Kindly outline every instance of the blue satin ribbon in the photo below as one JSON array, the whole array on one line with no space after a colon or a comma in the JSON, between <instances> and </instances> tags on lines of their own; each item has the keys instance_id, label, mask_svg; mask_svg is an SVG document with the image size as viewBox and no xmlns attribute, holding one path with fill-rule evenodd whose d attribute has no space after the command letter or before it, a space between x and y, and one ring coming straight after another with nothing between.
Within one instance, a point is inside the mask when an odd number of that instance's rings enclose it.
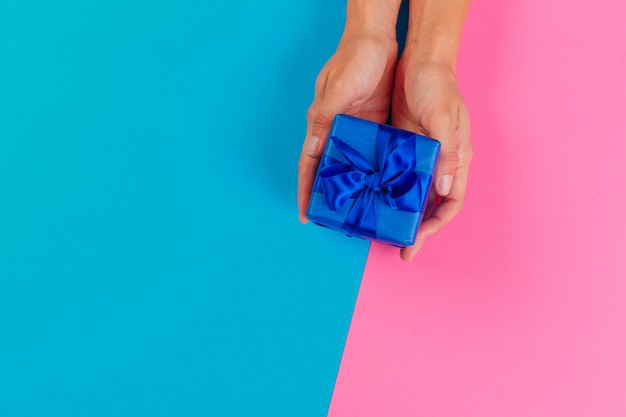
<instances>
[{"instance_id":1,"label":"blue satin ribbon","mask_svg":"<svg viewBox=\"0 0 626 417\"><path fill-rule=\"evenodd\" d=\"M352 199L353 203L341 228L344 233L352 236L356 232L376 235L376 217L374 199L378 198L391 208L411 212L421 212L424 193L420 176L431 176L428 174L415 171L416 163L416 139L415 135L401 137L396 130L392 130L381 124L376 141L376 160L373 166L356 150L339 138L334 136L329 137L338 152L345 158L346 163L326 155L321 161L320 176L326 202L331 210L338 210Z\"/></svg>"}]
</instances>

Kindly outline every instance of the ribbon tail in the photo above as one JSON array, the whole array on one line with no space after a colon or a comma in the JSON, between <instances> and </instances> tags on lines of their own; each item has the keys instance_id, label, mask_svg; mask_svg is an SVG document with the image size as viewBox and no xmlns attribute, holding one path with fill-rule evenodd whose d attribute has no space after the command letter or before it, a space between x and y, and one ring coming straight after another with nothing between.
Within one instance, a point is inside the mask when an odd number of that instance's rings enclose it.
<instances>
[{"instance_id":1,"label":"ribbon tail","mask_svg":"<svg viewBox=\"0 0 626 417\"><path fill-rule=\"evenodd\" d=\"M342 226L342 231L350 236L354 235L356 230L365 227L369 229L375 230L375 215L373 211L373 205L374 193L368 189L363 189L358 197L357 196ZM367 219L369 223L373 224L364 224L364 219Z\"/></svg>"}]
</instances>

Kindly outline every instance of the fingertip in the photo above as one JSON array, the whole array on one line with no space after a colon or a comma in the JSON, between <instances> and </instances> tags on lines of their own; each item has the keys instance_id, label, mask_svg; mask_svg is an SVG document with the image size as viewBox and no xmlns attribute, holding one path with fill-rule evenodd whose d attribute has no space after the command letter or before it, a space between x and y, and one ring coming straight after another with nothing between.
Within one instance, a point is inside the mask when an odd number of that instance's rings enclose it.
<instances>
[{"instance_id":1,"label":"fingertip","mask_svg":"<svg viewBox=\"0 0 626 417\"><path fill-rule=\"evenodd\" d=\"M447 150L442 149L437 165L434 188L440 196L447 196L451 191L455 174L459 165L459 157L456 148Z\"/></svg>"},{"instance_id":2,"label":"fingertip","mask_svg":"<svg viewBox=\"0 0 626 417\"><path fill-rule=\"evenodd\" d=\"M311 191L314 180L315 173L317 163L315 159L310 158L306 156L303 156L298 166L298 183L296 200L298 212L298 218L301 223L306 224L308 221L306 214L310 201Z\"/></svg>"},{"instance_id":3,"label":"fingertip","mask_svg":"<svg viewBox=\"0 0 626 417\"><path fill-rule=\"evenodd\" d=\"M445 174L447 175L442 175L437 182L436 186L436 190L439 195L443 197L443 196L447 196L450 193L452 185L453 180L453 176L449 174Z\"/></svg>"},{"instance_id":4,"label":"fingertip","mask_svg":"<svg viewBox=\"0 0 626 417\"><path fill-rule=\"evenodd\" d=\"M402 260L406 262L410 262L411 261L413 256L410 252L409 247L405 247L400 250L400 256Z\"/></svg>"},{"instance_id":5,"label":"fingertip","mask_svg":"<svg viewBox=\"0 0 626 417\"><path fill-rule=\"evenodd\" d=\"M420 250L425 242L426 236L418 236L414 244L415 245L404 247L406 248L401 249L400 254L401 259L407 262L412 261L416 255Z\"/></svg>"},{"instance_id":6,"label":"fingertip","mask_svg":"<svg viewBox=\"0 0 626 417\"><path fill-rule=\"evenodd\" d=\"M306 214L309 202L309 198L307 194L301 198L298 199L298 217L299 221L303 224L305 224L309 222L309 220Z\"/></svg>"}]
</instances>

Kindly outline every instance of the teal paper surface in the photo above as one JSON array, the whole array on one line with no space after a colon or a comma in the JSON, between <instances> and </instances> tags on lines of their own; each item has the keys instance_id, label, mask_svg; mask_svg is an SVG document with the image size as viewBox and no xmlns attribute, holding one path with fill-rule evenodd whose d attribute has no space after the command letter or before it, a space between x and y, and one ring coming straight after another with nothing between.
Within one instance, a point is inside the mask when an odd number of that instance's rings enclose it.
<instances>
[{"instance_id":1,"label":"teal paper surface","mask_svg":"<svg viewBox=\"0 0 626 417\"><path fill-rule=\"evenodd\" d=\"M82 2L3 1L0 10L0 416L324 416L329 403L368 247L368 243L296 221L296 168L316 74L335 48L343 26L345 3L311 0L262 2L142 1Z\"/></svg>"}]
</instances>

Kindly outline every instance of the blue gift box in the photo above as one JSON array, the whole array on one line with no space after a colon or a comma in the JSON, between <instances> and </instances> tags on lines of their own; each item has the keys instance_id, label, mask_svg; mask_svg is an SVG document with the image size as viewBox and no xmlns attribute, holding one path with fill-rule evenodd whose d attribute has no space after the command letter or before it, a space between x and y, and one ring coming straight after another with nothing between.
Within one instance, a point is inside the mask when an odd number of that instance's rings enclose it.
<instances>
[{"instance_id":1,"label":"blue gift box","mask_svg":"<svg viewBox=\"0 0 626 417\"><path fill-rule=\"evenodd\" d=\"M347 236L354 236L400 247L413 245L425 209L440 148L439 141L411 132L341 114L335 117L316 175L306 216L314 223L344 232Z\"/></svg>"}]
</instances>

